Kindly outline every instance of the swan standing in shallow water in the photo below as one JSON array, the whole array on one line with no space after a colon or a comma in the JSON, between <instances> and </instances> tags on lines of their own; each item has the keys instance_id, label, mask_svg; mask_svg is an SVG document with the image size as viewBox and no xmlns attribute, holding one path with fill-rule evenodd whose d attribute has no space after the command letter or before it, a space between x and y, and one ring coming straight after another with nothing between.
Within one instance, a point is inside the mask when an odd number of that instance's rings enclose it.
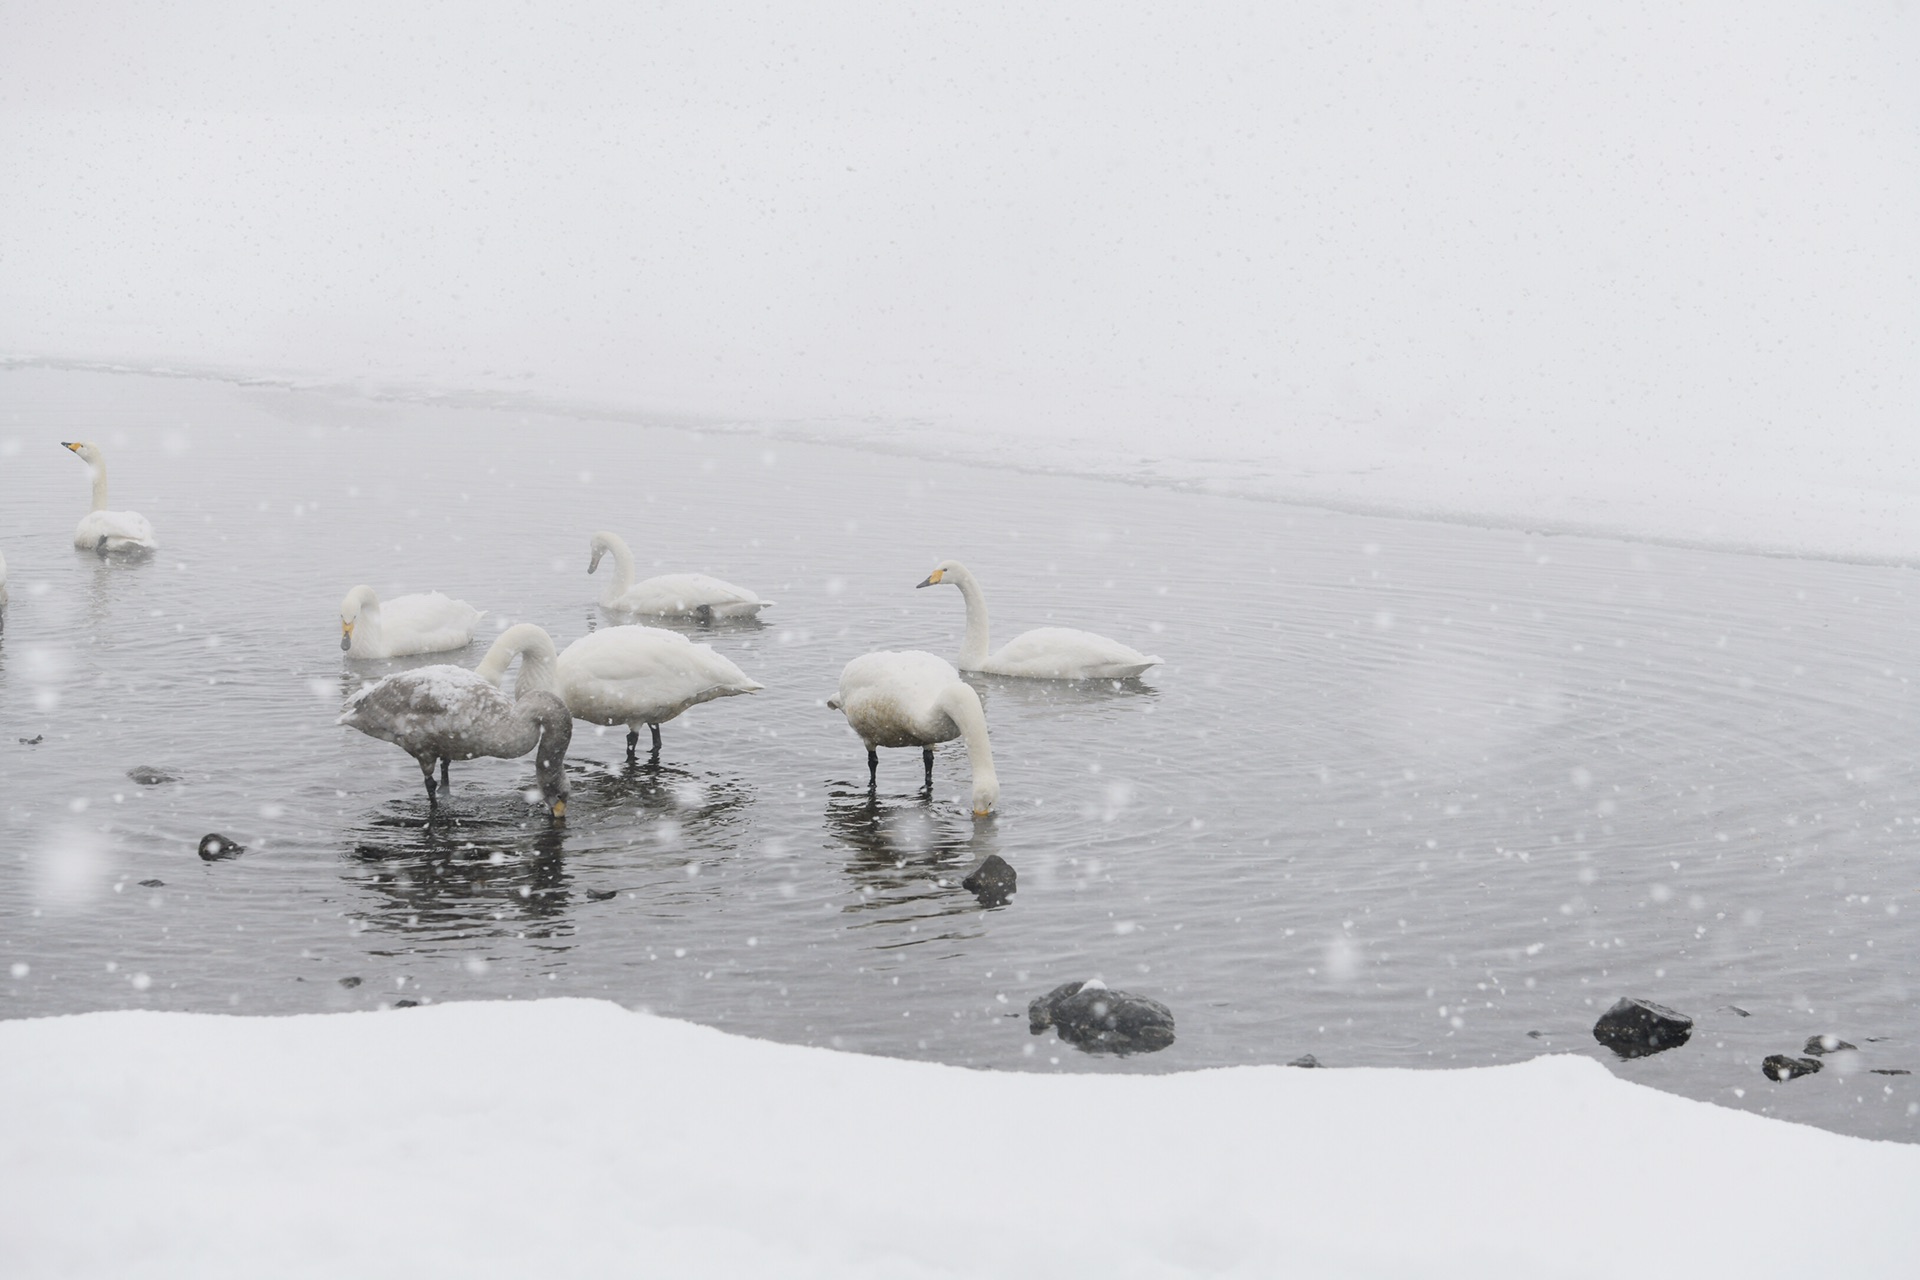
<instances>
[{"instance_id":1,"label":"swan standing in shallow water","mask_svg":"<svg viewBox=\"0 0 1920 1280\"><path fill-rule=\"evenodd\" d=\"M433 766L439 761L442 785L448 784L448 762L486 756L512 759L535 751L536 778L544 801L556 819L564 822L568 792L563 761L572 736L572 718L558 698L548 693L528 692L512 699L472 671L449 665L436 665L394 674L355 693L337 722L401 747L420 764L431 807L437 803Z\"/></svg>"},{"instance_id":2,"label":"swan standing in shallow water","mask_svg":"<svg viewBox=\"0 0 1920 1280\"><path fill-rule=\"evenodd\" d=\"M972 772L971 808L975 817L986 817L997 804L999 792L983 709L977 694L944 659L921 651L880 651L856 658L844 668L837 695L826 704L842 713L866 746L871 786L877 785L878 747L921 747L928 786L932 785L933 744L964 737Z\"/></svg>"},{"instance_id":3,"label":"swan standing in shallow water","mask_svg":"<svg viewBox=\"0 0 1920 1280\"><path fill-rule=\"evenodd\" d=\"M382 603L369 586L359 585L348 592L341 605L341 649L357 659L381 659L460 649L469 644L482 612L438 592L406 595Z\"/></svg>"},{"instance_id":4,"label":"swan standing in shallow water","mask_svg":"<svg viewBox=\"0 0 1920 1280\"><path fill-rule=\"evenodd\" d=\"M755 618L760 610L774 603L734 585L703 574L675 574L656 576L634 584L634 560L626 543L617 534L603 531L592 534L589 574L595 574L604 554L612 554L613 569L599 602L609 612L633 615L695 617L702 620Z\"/></svg>"},{"instance_id":5,"label":"swan standing in shallow water","mask_svg":"<svg viewBox=\"0 0 1920 1280\"><path fill-rule=\"evenodd\" d=\"M990 654L988 615L981 586L969 571L957 561L945 560L918 587L950 583L958 587L966 604L966 631L956 666L963 670L1012 677L1071 680L1132 678L1162 661L1156 656L1144 655L1122 643L1094 633L1069 628L1045 627L1025 632Z\"/></svg>"},{"instance_id":6,"label":"swan standing in shallow water","mask_svg":"<svg viewBox=\"0 0 1920 1280\"><path fill-rule=\"evenodd\" d=\"M92 500L90 512L80 520L73 543L77 549L104 554L119 552L154 550L158 545L151 525L145 517L135 512L116 512L107 510L108 488L104 458L96 445L85 442L62 442L63 446L88 463L92 478Z\"/></svg>"},{"instance_id":7,"label":"swan standing in shallow water","mask_svg":"<svg viewBox=\"0 0 1920 1280\"><path fill-rule=\"evenodd\" d=\"M544 690L558 694L574 717L600 725L628 725L627 750L629 760L636 757L640 726L646 725L650 730L654 756L662 749L659 726L700 702L763 689L724 656L675 632L640 626L616 626L589 633L557 655L550 636L536 624L522 623L501 632L475 673L497 687L516 655L522 659L515 691Z\"/></svg>"}]
</instances>

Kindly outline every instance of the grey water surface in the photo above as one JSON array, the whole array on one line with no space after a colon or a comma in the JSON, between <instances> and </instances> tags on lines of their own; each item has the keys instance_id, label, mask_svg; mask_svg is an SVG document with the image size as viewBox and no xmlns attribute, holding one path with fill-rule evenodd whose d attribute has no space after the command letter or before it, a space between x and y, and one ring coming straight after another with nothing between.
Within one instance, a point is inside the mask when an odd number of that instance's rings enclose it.
<instances>
[{"instance_id":1,"label":"grey water surface","mask_svg":"<svg viewBox=\"0 0 1920 1280\"><path fill-rule=\"evenodd\" d=\"M17 367L0 372L0 539L13 595L0 636L0 1012L12 1017L131 1007L283 1015L457 999L595 996L756 1036L984 1068L1138 1072L1288 1061L1309 1052L1327 1066L1457 1067L1580 1052L1659 1089L1864 1136L1920 1138L1920 1089L1899 1068L1920 1069L1912 996L1920 952L1911 639L1920 623L1908 570L1718 553L1366 517L672 427L183 379ZM524 799L531 761L456 764L453 804L432 824L414 763L333 721L360 682L419 661L477 662L497 627L535 620L563 645L601 625L587 536L603 527L625 535L645 571L708 571L776 599L761 625L687 629L768 686L670 722L659 767L624 763L624 731L576 726L569 822L556 829ZM1004 797L997 818L972 820L961 745L942 747L928 797L916 751L883 752L878 795L868 796L863 749L825 703L846 660L879 647L956 651L963 617L957 591L913 587L944 557L963 559L985 583L998 642L1037 624L1097 629L1166 659L1139 682L1074 685L980 679ZM338 650L340 596L362 581L385 593L440 589L489 611L472 648L436 659L351 663ZM1100 1059L1026 1030L1025 1003L1065 981L1094 976L1172 1007L1179 1039L1159 1054ZM57 443L82 437L106 448L115 506L145 512L164 545L146 561L104 561L70 547L87 495L84 467ZM1692 1043L1652 1058L1617 1063L1589 1035L1596 1015L1623 994L1656 999L1696 1018ZM1860 1046L1822 1074L1776 1085L1758 1065L1825 1032ZM988 852L1019 870L1012 902L984 909L958 882ZM207 864L194 847L211 830L247 845L243 857ZM176 780L141 786L140 765Z\"/></svg>"}]
</instances>

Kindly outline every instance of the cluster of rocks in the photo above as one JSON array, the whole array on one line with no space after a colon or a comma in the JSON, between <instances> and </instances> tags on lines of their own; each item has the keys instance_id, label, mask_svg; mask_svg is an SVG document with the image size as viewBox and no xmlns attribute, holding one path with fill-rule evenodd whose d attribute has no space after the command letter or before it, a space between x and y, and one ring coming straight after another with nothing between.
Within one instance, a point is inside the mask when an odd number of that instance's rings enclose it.
<instances>
[{"instance_id":1,"label":"cluster of rocks","mask_svg":"<svg viewBox=\"0 0 1920 1280\"><path fill-rule=\"evenodd\" d=\"M1603 1014L1592 1029L1595 1039L1625 1059L1642 1057L1685 1045L1691 1036L1694 1020L1665 1006L1638 998L1622 998ZM1829 1033L1808 1037L1800 1056L1773 1054L1764 1059L1760 1068L1767 1079L1780 1082L1820 1072L1825 1055L1858 1051L1856 1046ZM1869 1068L1874 1075L1907 1075L1911 1072L1900 1068ZM1736 1013L1746 1017L1746 1010L1735 1009Z\"/></svg>"}]
</instances>

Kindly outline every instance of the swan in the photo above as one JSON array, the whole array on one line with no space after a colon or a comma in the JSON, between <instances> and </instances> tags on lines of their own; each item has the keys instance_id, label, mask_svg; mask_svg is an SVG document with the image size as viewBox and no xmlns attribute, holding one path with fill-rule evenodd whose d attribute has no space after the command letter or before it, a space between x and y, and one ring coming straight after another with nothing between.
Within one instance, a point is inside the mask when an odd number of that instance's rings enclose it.
<instances>
[{"instance_id":1,"label":"swan","mask_svg":"<svg viewBox=\"0 0 1920 1280\"><path fill-rule=\"evenodd\" d=\"M475 626L483 614L463 601L454 600L438 592L404 595L382 603L370 586L359 585L348 592L341 605L341 649L357 659L381 659L459 649L471 642Z\"/></svg>"},{"instance_id":2,"label":"swan","mask_svg":"<svg viewBox=\"0 0 1920 1280\"><path fill-rule=\"evenodd\" d=\"M981 587L970 571L957 561L945 560L918 587L922 588L949 582L959 587L966 605L966 631L956 666L962 670L1005 676L1040 679L1122 679L1134 677L1162 661L1159 657L1144 655L1126 645L1094 633L1069 628L1047 627L1027 631L990 654L988 615Z\"/></svg>"},{"instance_id":3,"label":"swan","mask_svg":"<svg viewBox=\"0 0 1920 1280\"><path fill-rule=\"evenodd\" d=\"M879 651L858 657L844 667L837 695L826 704L841 711L866 746L871 786L877 782L877 747L921 747L929 788L932 781L933 744L964 737L973 776L971 805L975 818L988 816L998 802L999 792L984 713L977 693L961 679L955 668L940 657L921 651Z\"/></svg>"},{"instance_id":4,"label":"swan","mask_svg":"<svg viewBox=\"0 0 1920 1280\"><path fill-rule=\"evenodd\" d=\"M634 625L609 627L587 634L556 656L551 637L536 624L522 623L501 632L475 671L490 684L499 685L516 655L522 659L515 691L544 690L558 694L574 717L599 725L628 725L627 750L629 759L635 758L641 724L650 727L654 755L661 750L660 726L694 705L721 697L755 692L763 688L724 656L675 632Z\"/></svg>"},{"instance_id":5,"label":"swan","mask_svg":"<svg viewBox=\"0 0 1920 1280\"><path fill-rule=\"evenodd\" d=\"M634 561L628 546L616 533L603 531L592 534L589 574L596 572L604 554L611 553L614 568L599 602L609 612L637 615L695 617L702 620L755 618L760 610L773 604L748 590L703 574L673 574L651 577L637 584L633 583Z\"/></svg>"},{"instance_id":6,"label":"swan","mask_svg":"<svg viewBox=\"0 0 1920 1280\"><path fill-rule=\"evenodd\" d=\"M62 442L63 446L88 463L92 477L92 506L77 526L74 542L76 549L94 551L100 554L131 551L150 551L158 547L152 527L145 517L135 512L116 512L107 510L108 490L104 458L97 446L87 442Z\"/></svg>"},{"instance_id":7,"label":"swan","mask_svg":"<svg viewBox=\"0 0 1920 1280\"><path fill-rule=\"evenodd\" d=\"M375 738L401 746L421 766L431 808L436 802L434 763L439 760L443 785L448 782L448 761L486 756L512 759L535 751L536 776L543 800L557 820L564 822L568 790L563 761L572 736L572 720L560 700L547 692L526 692L512 699L474 672L452 665L434 665L393 674L355 693L337 722Z\"/></svg>"}]
</instances>

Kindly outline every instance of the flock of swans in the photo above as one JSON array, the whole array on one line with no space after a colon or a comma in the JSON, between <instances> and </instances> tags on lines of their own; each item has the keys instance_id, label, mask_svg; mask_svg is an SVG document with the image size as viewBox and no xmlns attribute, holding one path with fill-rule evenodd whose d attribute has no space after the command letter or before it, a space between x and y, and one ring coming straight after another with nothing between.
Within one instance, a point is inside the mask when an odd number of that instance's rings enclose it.
<instances>
[{"instance_id":1,"label":"flock of swans","mask_svg":"<svg viewBox=\"0 0 1920 1280\"><path fill-rule=\"evenodd\" d=\"M591 632L558 653L548 631L529 622L503 629L475 669L441 663L391 674L353 693L337 723L399 746L420 765L431 812L456 760L533 755L540 796L556 821L565 822L568 791L564 762L576 719L603 726L626 726L628 759L636 759L640 728L648 728L655 757L661 749L660 726L700 703L763 689L727 657L675 631L629 622ZM935 744L963 739L972 771L971 809L976 818L991 814L1000 797L982 703L960 671L1048 681L1134 678L1162 660L1098 634L1055 626L1030 630L992 651L983 589L963 564L947 559L917 586L954 585L966 603L965 631L957 665L923 651L877 651L850 660L828 706L841 712L866 747L870 785L877 782L878 748L920 748L930 786ZM469 646L483 612L437 592L381 599L364 584L349 591L341 603L341 649L353 659L386 659L455 651ZM612 616L706 620L753 618L773 603L744 588L701 574L669 574L635 582L633 554L617 533L591 534L589 574L610 556L613 566L599 602ZM105 461L95 444L65 443L92 470L92 507L76 529L75 547L101 555L149 552L158 546L151 524L138 513L108 511ZM516 659L520 666L511 696L502 686ZM6 603L4 561L0 559L0 608Z\"/></svg>"}]
</instances>

